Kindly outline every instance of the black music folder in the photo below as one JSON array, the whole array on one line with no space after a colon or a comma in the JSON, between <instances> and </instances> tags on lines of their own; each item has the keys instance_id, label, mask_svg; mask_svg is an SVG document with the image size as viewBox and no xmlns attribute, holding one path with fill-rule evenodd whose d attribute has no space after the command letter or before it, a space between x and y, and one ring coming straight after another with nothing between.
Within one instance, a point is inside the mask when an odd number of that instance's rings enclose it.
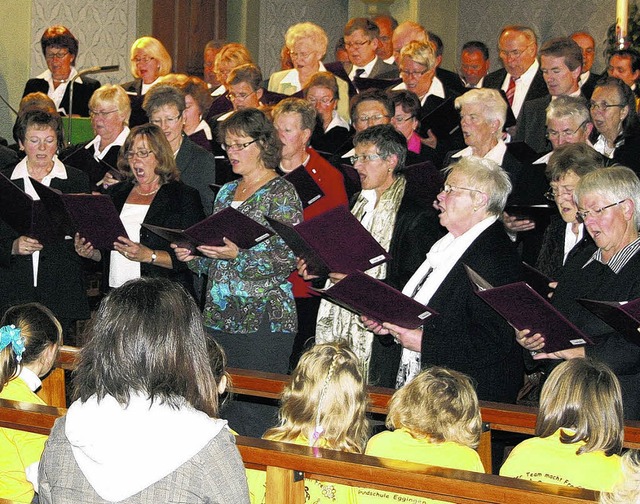
<instances>
[{"instance_id":1,"label":"black music folder","mask_svg":"<svg viewBox=\"0 0 640 504\"><path fill-rule=\"evenodd\" d=\"M530 336L539 333L545 338L544 352L548 353L586 345L593 344L589 337L557 310L544 298L524 282L519 282L496 287L492 286L476 272L468 266L464 265L475 292L482 299L513 327L518 330L531 329Z\"/></svg>"},{"instance_id":2,"label":"black music folder","mask_svg":"<svg viewBox=\"0 0 640 504\"><path fill-rule=\"evenodd\" d=\"M551 216L557 213L557 207L555 204L551 205L545 204L507 204L504 210L509 216L515 216L519 219L525 219L533 221L537 224L541 225L549 223Z\"/></svg>"},{"instance_id":3,"label":"black music folder","mask_svg":"<svg viewBox=\"0 0 640 504\"><path fill-rule=\"evenodd\" d=\"M362 77L355 77L353 81L356 89L360 92L370 89L386 90L401 83L402 79L401 78L391 79L386 79Z\"/></svg>"},{"instance_id":4,"label":"black music folder","mask_svg":"<svg viewBox=\"0 0 640 504\"><path fill-rule=\"evenodd\" d=\"M455 133L460 127L460 116L454 105L454 99L450 97L445 99L433 110L419 118L420 124L418 128L418 134L425 139L428 135L428 130L432 130L436 137L441 138L446 138Z\"/></svg>"},{"instance_id":5,"label":"black music folder","mask_svg":"<svg viewBox=\"0 0 640 504\"><path fill-rule=\"evenodd\" d=\"M351 213L346 206L339 206L311 219L292 226L267 217L266 218L275 231L281 236L297 257L302 257L306 261L308 272L313 275L324 276L331 272L348 274L359 270L364 271L387 261L391 258L389 254Z\"/></svg>"},{"instance_id":6,"label":"black music folder","mask_svg":"<svg viewBox=\"0 0 640 504\"><path fill-rule=\"evenodd\" d=\"M175 243L181 247L190 249L194 254L198 254L196 247L201 245L224 246L223 236L234 243L240 248L248 249L265 240L274 234L271 230L233 208L227 207L184 230L167 228L149 224L143 223L142 226L170 242Z\"/></svg>"},{"instance_id":7,"label":"black music folder","mask_svg":"<svg viewBox=\"0 0 640 504\"><path fill-rule=\"evenodd\" d=\"M324 196L324 193L303 165L291 171L283 177L292 184L293 184L304 208L309 206L317 201Z\"/></svg>"},{"instance_id":8,"label":"black music folder","mask_svg":"<svg viewBox=\"0 0 640 504\"><path fill-rule=\"evenodd\" d=\"M369 276L364 273L358 271L348 275L343 279L326 289L314 289L324 297L348 310L367 317L380 323L387 322L409 329L414 329L423 325L426 319L437 314L437 312L377 279Z\"/></svg>"},{"instance_id":9,"label":"black music folder","mask_svg":"<svg viewBox=\"0 0 640 504\"><path fill-rule=\"evenodd\" d=\"M522 263L523 267L522 271L525 282L537 292L546 299L548 299L548 295L554 290L549 287L549 283L556 281L544 274L534 267L523 261Z\"/></svg>"},{"instance_id":10,"label":"black music folder","mask_svg":"<svg viewBox=\"0 0 640 504\"><path fill-rule=\"evenodd\" d=\"M62 194L36 181L31 179L33 185L51 219L64 229L66 235L72 236L77 232L97 249L113 250L113 244L119 236L129 238L117 210L110 197L106 195L86 194Z\"/></svg>"},{"instance_id":11,"label":"black music folder","mask_svg":"<svg viewBox=\"0 0 640 504\"><path fill-rule=\"evenodd\" d=\"M0 218L6 222L16 233L36 239L43 244L50 243L64 239L65 230L59 226L55 226L49 217L41 201L35 200L4 175L0 172Z\"/></svg>"},{"instance_id":12,"label":"black music folder","mask_svg":"<svg viewBox=\"0 0 640 504\"><path fill-rule=\"evenodd\" d=\"M614 329L625 337L630 342L640 345L640 332L637 331L640 326L640 298L630 301L598 301L586 299L576 299L579 303Z\"/></svg>"}]
</instances>

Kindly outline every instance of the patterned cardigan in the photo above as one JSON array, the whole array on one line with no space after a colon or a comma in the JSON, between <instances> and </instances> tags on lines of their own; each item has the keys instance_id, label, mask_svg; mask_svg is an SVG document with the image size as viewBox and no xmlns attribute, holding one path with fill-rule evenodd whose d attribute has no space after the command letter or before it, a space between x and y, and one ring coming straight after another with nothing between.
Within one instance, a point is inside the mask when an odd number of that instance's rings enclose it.
<instances>
[{"instance_id":1,"label":"patterned cardigan","mask_svg":"<svg viewBox=\"0 0 640 504\"><path fill-rule=\"evenodd\" d=\"M257 332L264 313L268 316L271 332L297 332L297 319L291 285L286 278L295 268L295 256L277 234L249 249L241 249L235 260L222 260L200 257L188 262L190 269L199 274L208 273L207 298L204 310L204 321L206 326L222 332L244 334ZM278 176L268 182L241 204L237 210L269 228L265 215L286 223L296 224L302 221L302 205L292 184ZM214 213L231 205L238 184L237 180L226 184L220 189L214 204Z\"/></svg>"}]
</instances>

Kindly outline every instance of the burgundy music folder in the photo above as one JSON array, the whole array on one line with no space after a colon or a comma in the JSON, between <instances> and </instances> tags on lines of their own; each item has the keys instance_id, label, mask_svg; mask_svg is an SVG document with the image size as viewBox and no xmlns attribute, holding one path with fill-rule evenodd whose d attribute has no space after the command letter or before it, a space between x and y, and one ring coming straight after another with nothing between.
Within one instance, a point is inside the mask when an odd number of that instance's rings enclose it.
<instances>
[{"instance_id":1,"label":"burgundy music folder","mask_svg":"<svg viewBox=\"0 0 640 504\"><path fill-rule=\"evenodd\" d=\"M31 179L33 185L51 219L64 228L67 235L72 236L77 232L97 249L113 250L113 244L121 236L128 238L128 235L121 220L118 212L110 197L106 195L86 194L62 194L36 181Z\"/></svg>"},{"instance_id":2,"label":"burgundy music folder","mask_svg":"<svg viewBox=\"0 0 640 504\"><path fill-rule=\"evenodd\" d=\"M292 226L267 217L266 218L275 231L279 234L295 254L306 261L308 272L313 275L324 276L331 272L348 274L359 270L364 271L390 260L391 256L350 212L345 206L339 206L309 220Z\"/></svg>"},{"instance_id":3,"label":"burgundy music folder","mask_svg":"<svg viewBox=\"0 0 640 504\"><path fill-rule=\"evenodd\" d=\"M640 298L630 301L598 301L586 299L577 299L578 302L626 338L630 342L640 345L640 334L637 329L640 327Z\"/></svg>"},{"instance_id":4,"label":"burgundy music folder","mask_svg":"<svg viewBox=\"0 0 640 504\"><path fill-rule=\"evenodd\" d=\"M307 171L304 166L301 166L283 176L292 184L293 184L304 208L309 206L317 201L324 196L324 193L312 177Z\"/></svg>"},{"instance_id":5,"label":"burgundy music folder","mask_svg":"<svg viewBox=\"0 0 640 504\"><path fill-rule=\"evenodd\" d=\"M212 215L202 221L184 230L167 228L143 223L142 226L165 239L182 247L188 248L194 253L198 253L196 247L201 245L220 246L224 245L223 237L225 237L243 249L248 249L265 240L274 234L271 230L230 206Z\"/></svg>"},{"instance_id":6,"label":"burgundy music folder","mask_svg":"<svg viewBox=\"0 0 640 504\"><path fill-rule=\"evenodd\" d=\"M327 289L316 289L322 296L343 307L358 314L363 315L380 323L389 322L405 328L414 329L423 325L426 319L437 314L437 312L428 307L423 305L379 280L358 271L347 276Z\"/></svg>"},{"instance_id":7,"label":"burgundy music folder","mask_svg":"<svg viewBox=\"0 0 640 504\"><path fill-rule=\"evenodd\" d=\"M542 350L547 353L578 347L593 343L589 337L557 310L544 298L524 282L519 282L496 287L492 286L476 272L468 266L464 265L476 294L517 330L531 329L530 335L540 333L545 339L545 346Z\"/></svg>"}]
</instances>

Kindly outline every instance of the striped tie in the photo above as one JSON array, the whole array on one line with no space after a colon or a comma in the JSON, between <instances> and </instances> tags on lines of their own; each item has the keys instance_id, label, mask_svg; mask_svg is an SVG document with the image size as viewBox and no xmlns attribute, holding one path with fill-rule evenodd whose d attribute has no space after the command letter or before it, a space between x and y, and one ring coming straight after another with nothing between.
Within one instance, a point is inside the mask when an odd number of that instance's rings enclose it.
<instances>
[{"instance_id":1,"label":"striped tie","mask_svg":"<svg viewBox=\"0 0 640 504\"><path fill-rule=\"evenodd\" d=\"M516 88L516 79L513 77L511 77L509 83L508 87L506 91L506 96L510 107L511 105L512 107Z\"/></svg>"}]
</instances>

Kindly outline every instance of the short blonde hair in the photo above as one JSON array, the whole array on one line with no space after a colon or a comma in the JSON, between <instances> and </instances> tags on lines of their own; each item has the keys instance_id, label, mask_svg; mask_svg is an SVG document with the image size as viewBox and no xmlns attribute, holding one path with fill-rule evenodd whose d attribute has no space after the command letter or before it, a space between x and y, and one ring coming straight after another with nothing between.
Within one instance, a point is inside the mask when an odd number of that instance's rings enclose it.
<instances>
[{"instance_id":1,"label":"short blonde hair","mask_svg":"<svg viewBox=\"0 0 640 504\"><path fill-rule=\"evenodd\" d=\"M332 449L358 453L362 453L369 436L369 423L366 416L368 398L365 381L361 375L358 357L344 344L338 343L316 345L303 354L292 376L290 384L286 386L282 396L279 414L280 422L278 426L268 430L265 434L264 438L281 441L292 441L302 435L313 441L313 433L318 431L318 426L322 428L321 439L327 443L327 447Z\"/></svg>"},{"instance_id":2,"label":"short blonde hair","mask_svg":"<svg viewBox=\"0 0 640 504\"><path fill-rule=\"evenodd\" d=\"M465 177L472 188L484 193L488 196L487 212L492 215L500 216L504 209L508 197L512 189L512 183L507 172L496 163L491 160L474 156L461 157L456 163L450 165L443 170L446 177L455 171Z\"/></svg>"},{"instance_id":3,"label":"short blonde hair","mask_svg":"<svg viewBox=\"0 0 640 504\"><path fill-rule=\"evenodd\" d=\"M104 84L93 93L89 101L89 108L93 109L97 108L99 104L104 103L113 104L117 109L120 114L124 116L124 124L128 124L129 119L131 112L131 103L128 96L122 87L118 85L108 84Z\"/></svg>"},{"instance_id":4,"label":"short blonde hair","mask_svg":"<svg viewBox=\"0 0 640 504\"><path fill-rule=\"evenodd\" d=\"M214 72L219 72L219 67L221 63L229 63L234 67L235 67L245 64L255 64L246 46L239 43L229 43L224 45L216 55L214 65Z\"/></svg>"},{"instance_id":5,"label":"short blonde hair","mask_svg":"<svg viewBox=\"0 0 640 504\"><path fill-rule=\"evenodd\" d=\"M480 105L482 108L483 119L486 121L499 121L499 126L496 135L497 139L502 137L502 130L506 120L507 110L507 104L498 90L487 88L479 88L477 89L471 89L455 99L455 107L458 111L465 105Z\"/></svg>"},{"instance_id":6,"label":"short blonde hair","mask_svg":"<svg viewBox=\"0 0 640 504\"><path fill-rule=\"evenodd\" d=\"M412 41L405 45L400 52L400 57L407 57L416 63L425 66L428 72L435 67L436 61L436 53L434 44L428 41L423 42L417 41Z\"/></svg>"},{"instance_id":7,"label":"short blonde hair","mask_svg":"<svg viewBox=\"0 0 640 504\"><path fill-rule=\"evenodd\" d=\"M622 456L622 478L613 488L611 492L600 492L600 504L627 504L640 502L640 452L637 450L629 450Z\"/></svg>"},{"instance_id":8,"label":"short blonde hair","mask_svg":"<svg viewBox=\"0 0 640 504\"><path fill-rule=\"evenodd\" d=\"M136 78L141 78L137 71L137 67L134 61L134 54L137 49L141 49L151 57L158 61L159 65L158 75L161 76L168 74L171 70L172 66L172 59L167 50L159 40L153 37L145 36L136 40L131 47L130 52L130 66L131 74Z\"/></svg>"},{"instance_id":9,"label":"short blonde hair","mask_svg":"<svg viewBox=\"0 0 640 504\"><path fill-rule=\"evenodd\" d=\"M482 430L482 423L477 395L469 377L459 372L435 366L422 371L408 384L397 391L390 400L386 424L389 429L405 428L416 438L425 438L435 442L455 442L475 449L479 443Z\"/></svg>"},{"instance_id":10,"label":"short blonde hair","mask_svg":"<svg viewBox=\"0 0 640 504\"><path fill-rule=\"evenodd\" d=\"M560 437L562 443L569 444L581 441L586 443L577 450L578 455L589 452L604 451L606 455L619 454L622 448L623 438L623 411L621 389L617 378L608 366L600 362L587 358L574 358L566 361L557 366L550 374L541 391L539 411L536 426L536 435L544 438L552 435L559 429L568 428L575 433L562 430Z\"/></svg>"},{"instance_id":11,"label":"short blonde hair","mask_svg":"<svg viewBox=\"0 0 640 504\"><path fill-rule=\"evenodd\" d=\"M285 35L285 43L290 52L296 42L303 39L311 43L314 47L316 52L319 53L319 59L322 59L326 53L328 44L328 38L326 32L319 26L310 22L303 22L290 26Z\"/></svg>"}]
</instances>

